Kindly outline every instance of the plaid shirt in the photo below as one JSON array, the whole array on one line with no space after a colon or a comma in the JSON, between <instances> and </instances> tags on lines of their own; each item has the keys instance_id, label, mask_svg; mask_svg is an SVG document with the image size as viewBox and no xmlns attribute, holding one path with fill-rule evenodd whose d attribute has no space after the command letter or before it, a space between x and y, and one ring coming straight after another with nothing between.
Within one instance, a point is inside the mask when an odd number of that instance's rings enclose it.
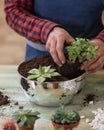
<instances>
[{"instance_id":1,"label":"plaid shirt","mask_svg":"<svg viewBox=\"0 0 104 130\"><path fill-rule=\"evenodd\" d=\"M17 32L21 35L34 42L37 42L46 43L49 32L56 26L58 26L59 25L51 21L37 17L38 16L34 16L33 11L33 0L5 0L5 5L6 19L8 24ZM104 28L96 37L96 38L100 39L104 41Z\"/></svg>"}]
</instances>

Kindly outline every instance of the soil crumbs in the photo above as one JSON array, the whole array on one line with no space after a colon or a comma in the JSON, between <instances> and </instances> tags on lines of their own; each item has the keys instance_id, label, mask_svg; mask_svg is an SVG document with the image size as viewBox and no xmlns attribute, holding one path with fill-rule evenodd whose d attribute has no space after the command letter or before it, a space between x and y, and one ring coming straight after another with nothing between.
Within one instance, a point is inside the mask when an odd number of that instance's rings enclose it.
<instances>
[{"instance_id":1,"label":"soil crumbs","mask_svg":"<svg viewBox=\"0 0 104 130\"><path fill-rule=\"evenodd\" d=\"M89 94L84 98L83 105L86 106L91 102L89 101L94 101L92 102L97 101L97 96L94 94Z\"/></svg>"},{"instance_id":2,"label":"soil crumbs","mask_svg":"<svg viewBox=\"0 0 104 130\"><path fill-rule=\"evenodd\" d=\"M9 98L8 96L3 95L2 91L1 93L0 91L0 106L5 105L9 103L10 103Z\"/></svg>"}]
</instances>

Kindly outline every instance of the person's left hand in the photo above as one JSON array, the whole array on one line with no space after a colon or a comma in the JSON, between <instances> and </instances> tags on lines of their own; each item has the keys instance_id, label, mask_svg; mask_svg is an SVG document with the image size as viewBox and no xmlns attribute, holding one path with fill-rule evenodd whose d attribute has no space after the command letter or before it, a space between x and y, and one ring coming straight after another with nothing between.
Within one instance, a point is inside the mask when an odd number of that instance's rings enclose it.
<instances>
[{"instance_id":1,"label":"person's left hand","mask_svg":"<svg viewBox=\"0 0 104 130\"><path fill-rule=\"evenodd\" d=\"M84 63L81 67L81 70L84 70L91 73L95 72L102 69L104 65L104 42L102 40L98 39L91 40L91 42L96 46L98 46L98 54L97 58L93 59L92 59L85 64Z\"/></svg>"}]
</instances>

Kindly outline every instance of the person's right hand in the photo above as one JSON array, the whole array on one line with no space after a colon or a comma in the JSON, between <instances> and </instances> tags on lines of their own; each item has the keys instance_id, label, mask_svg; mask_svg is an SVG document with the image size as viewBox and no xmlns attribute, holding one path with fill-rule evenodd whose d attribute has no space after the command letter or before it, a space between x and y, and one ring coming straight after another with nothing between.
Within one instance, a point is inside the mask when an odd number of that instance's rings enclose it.
<instances>
[{"instance_id":1,"label":"person's right hand","mask_svg":"<svg viewBox=\"0 0 104 130\"><path fill-rule=\"evenodd\" d=\"M48 50L52 57L55 63L59 65L60 66L62 66L65 62L66 61L63 50L64 46L64 44L68 44L69 45L73 42L75 41L73 37L65 30L64 29L59 27L55 27L49 34L46 44L46 49Z\"/></svg>"}]
</instances>

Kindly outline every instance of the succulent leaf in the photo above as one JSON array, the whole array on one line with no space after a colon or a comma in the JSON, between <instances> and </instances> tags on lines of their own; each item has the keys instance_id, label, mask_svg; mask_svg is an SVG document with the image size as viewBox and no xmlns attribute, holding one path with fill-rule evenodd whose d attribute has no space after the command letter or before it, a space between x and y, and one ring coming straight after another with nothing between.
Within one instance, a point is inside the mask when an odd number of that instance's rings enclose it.
<instances>
[{"instance_id":1,"label":"succulent leaf","mask_svg":"<svg viewBox=\"0 0 104 130\"><path fill-rule=\"evenodd\" d=\"M87 61L93 58L96 58L98 54L98 46L94 46L90 41L90 40L82 38L75 38L77 39L73 42L71 46L67 46L66 49L67 49L68 57L72 62L75 62L77 59L86 58L86 62Z\"/></svg>"},{"instance_id":2,"label":"succulent leaf","mask_svg":"<svg viewBox=\"0 0 104 130\"><path fill-rule=\"evenodd\" d=\"M52 115L51 119L52 121L57 123L60 124L64 124L77 123L75 122L79 121L80 117L78 113L74 111L68 110L62 105L63 106L61 106L57 109L56 110L54 114Z\"/></svg>"},{"instance_id":3,"label":"succulent leaf","mask_svg":"<svg viewBox=\"0 0 104 130\"><path fill-rule=\"evenodd\" d=\"M34 123L39 117L38 115L41 114L37 111L34 111L36 112L29 110L20 110L22 111L18 111L14 113L12 117L15 122L18 122L16 123L20 125L18 126L23 126L27 127L27 128L32 126Z\"/></svg>"},{"instance_id":4,"label":"succulent leaf","mask_svg":"<svg viewBox=\"0 0 104 130\"><path fill-rule=\"evenodd\" d=\"M51 78L56 76L60 76L61 75L57 72L56 71L55 69L51 68L51 66L39 66L39 68L37 69L33 69L29 71L29 76L26 78L29 80L37 80L41 85L47 78Z\"/></svg>"}]
</instances>

